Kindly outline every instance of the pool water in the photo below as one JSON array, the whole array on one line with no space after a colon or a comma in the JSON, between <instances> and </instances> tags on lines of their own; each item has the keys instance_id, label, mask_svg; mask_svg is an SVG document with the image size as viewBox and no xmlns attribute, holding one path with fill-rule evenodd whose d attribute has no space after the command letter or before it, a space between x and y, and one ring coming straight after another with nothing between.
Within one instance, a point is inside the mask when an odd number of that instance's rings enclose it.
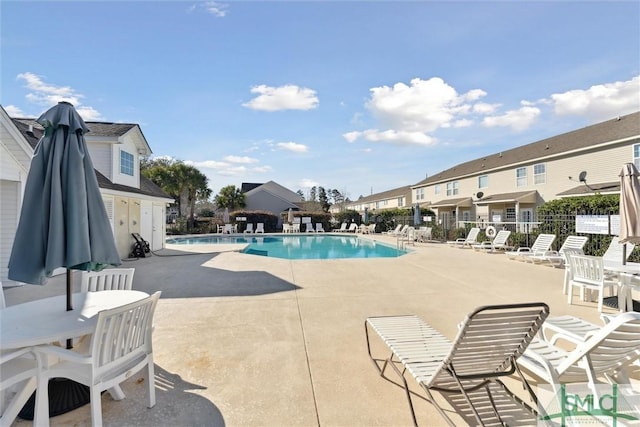
<instances>
[{"instance_id":1,"label":"pool water","mask_svg":"<svg viewBox=\"0 0 640 427\"><path fill-rule=\"evenodd\" d=\"M214 236L179 237L166 239L169 244L249 244L242 252L248 254L289 259L326 259L398 257L407 253L407 251L398 249L392 246L366 239L361 239L357 236L303 235L294 235L284 236L230 236L224 237Z\"/></svg>"}]
</instances>

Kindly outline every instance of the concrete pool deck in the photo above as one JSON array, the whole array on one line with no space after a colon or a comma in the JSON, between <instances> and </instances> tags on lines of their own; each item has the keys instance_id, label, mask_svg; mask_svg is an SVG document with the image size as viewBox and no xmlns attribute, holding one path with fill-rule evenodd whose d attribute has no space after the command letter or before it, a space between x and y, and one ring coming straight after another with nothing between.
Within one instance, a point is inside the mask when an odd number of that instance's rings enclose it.
<instances>
[{"instance_id":1,"label":"concrete pool deck","mask_svg":"<svg viewBox=\"0 0 640 427\"><path fill-rule=\"evenodd\" d=\"M417 314L449 338L454 338L457 325L467 313L480 305L538 301L547 302L553 315L572 314L600 324L595 304L574 300L574 305L568 305L562 291L563 270L509 260L502 254L486 254L435 243L418 243L409 254L396 258L337 260L286 260L239 253L227 245L173 246L151 257L123 263L123 267L136 267L133 288L148 292L163 291L155 316L154 346L157 402L152 410L145 407L145 386L138 375L122 384L127 399L115 403L107 393L103 397L103 419L106 426L406 426L412 423L404 392L378 375L367 354L364 327L365 317L379 315ZM57 276L44 287L29 285L4 289L8 305L64 293L64 276ZM51 419L51 426L90 426L89 405ZM419 423L425 426L446 425L431 403L418 399L414 400ZM395 244L395 238L384 235L365 235L360 237ZM514 379L512 390L519 394L523 389ZM17 420L15 426L31 426L29 421ZM454 420L464 425L464 420L453 415ZM210 253L198 254L203 249Z\"/></svg>"}]
</instances>

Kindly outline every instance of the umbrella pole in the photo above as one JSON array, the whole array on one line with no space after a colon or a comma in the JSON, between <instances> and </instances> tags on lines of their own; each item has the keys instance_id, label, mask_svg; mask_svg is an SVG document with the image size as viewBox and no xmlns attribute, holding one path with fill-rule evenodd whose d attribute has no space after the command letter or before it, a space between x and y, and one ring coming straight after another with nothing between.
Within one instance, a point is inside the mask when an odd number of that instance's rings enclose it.
<instances>
[{"instance_id":1,"label":"umbrella pole","mask_svg":"<svg viewBox=\"0 0 640 427\"><path fill-rule=\"evenodd\" d=\"M626 243L623 244L622 259L622 264L625 265L626 265L627 261L627 248Z\"/></svg>"},{"instance_id":2,"label":"umbrella pole","mask_svg":"<svg viewBox=\"0 0 640 427\"><path fill-rule=\"evenodd\" d=\"M72 301L72 274L71 270L67 268L66 273L66 310L69 311L73 310ZM72 339L67 339L66 346L67 350L73 348Z\"/></svg>"}]
</instances>

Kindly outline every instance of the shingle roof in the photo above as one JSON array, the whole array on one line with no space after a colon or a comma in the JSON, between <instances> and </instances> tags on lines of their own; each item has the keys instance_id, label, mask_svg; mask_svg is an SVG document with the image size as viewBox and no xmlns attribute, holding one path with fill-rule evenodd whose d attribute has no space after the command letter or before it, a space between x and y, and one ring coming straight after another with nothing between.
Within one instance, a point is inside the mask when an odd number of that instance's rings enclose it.
<instances>
[{"instance_id":1,"label":"shingle roof","mask_svg":"<svg viewBox=\"0 0 640 427\"><path fill-rule=\"evenodd\" d=\"M511 165L568 152L574 150L589 148L601 144L640 136L640 111L631 114L546 139L463 163L429 177L412 186L413 187L444 181Z\"/></svg>"},{"instance_id":2,"label":"shingle roof","mask_svg":"<svg viewBox=\"0 0 640 427\"><path fill-rule=\"evenodd\" d=\"M359 203L364 203L382 200L386 200L394 198L403 196L411 198L411 186L405 186L401 187L374 194L360 198L358 200L350 202L350 204Z\"/></svg>"},{"instance_id":3,"label":"shingle roof","mask_svg":"<svg viewBox=\"0 0 640 427\"><path fill-rule=\"evenodd\" d=\"M148 179L141 175L140 178L140 188L131 187L113 183L105 176L95 169L96 176L100 188L109 189L131 193L139 194L162 198L171 199L161 188ZM43 127L37 123L35 119L29 118L11 118L14 124L33 149L34 149L44 133ZM121 136L136 125L126 124L110 124L99 122L85 122L94 135L105 136Z\"/></svg>"},{"instance_id":4,"label":"shingle roof","mask_svg":"<svg viewBox=\"0 0 640 427\"><path fill-rule=\"evenodd\" d=\"M584 185L577 186L559 193L558 192L557 196L576 196L591 195L595 193L616 194L620 192L620 181L612 182L594 184Z\"/></svg>"},{"instance_id":5,"label":"shingle roof","mask_svg":"<svg viewBox=\"0 0 640 427\"><path fill-rule=\"evenodd\" d=\"M84 121L90 131L86 136L118 137L124 135L130 130L139 125L133 124ZM29 126L33 126L33 133L37 135L38 139L42 136L43 128L34 118L12 118L12 120L20 130L24 129L28 131Z\"/></svg>"},{"instance_id":6,"label":"shingle roof","mask_svg":"<svg viewBox=\"0 0 640 427\"><path fill-rule=\"evenodd\" d=\"M141 175L140 178L140 189L111 182L108 178L98 171L95 170L96 175L100 188L108 189L125 192L145 195L162 198L173 199L168 195L163 190L150 180Z\"/></svg>"},{"instance_id":7,"label":"shingle roof","mask_svg":"<svg viewBox=\"0 0 640 427\"><path fill-rule=\"evenodd\" d=\"M452 207L456 206L461 207L470 207L472 204L472 197L462 197L464 198L448 199L444 199L427 206L430 208L445 207Z\"/></svg>"}]
</instances>

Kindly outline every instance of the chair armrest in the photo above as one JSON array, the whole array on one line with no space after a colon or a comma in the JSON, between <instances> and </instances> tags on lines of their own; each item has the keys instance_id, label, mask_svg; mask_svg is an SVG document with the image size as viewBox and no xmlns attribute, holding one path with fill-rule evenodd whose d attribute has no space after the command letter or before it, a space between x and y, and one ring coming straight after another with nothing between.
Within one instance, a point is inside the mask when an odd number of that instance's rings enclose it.
<instances>
[{"instance_id":1,"label":"chair armrest","mask_svg":"<svg viewBox=\"0 0 640 427\"><path fill-rule=\"evenodd\" d=\"M92 360L91 356L82 355L74 351L51 345L47 345L43 346L37 346L32 349L39 355L53 356L76 363L91 364Z\"/></svg>"},{"instance_id":2,"label":"chair armrest","mask_svg":"<svg viewBox=\"0 0 640 427\"><path fill-rule=\"evenodd\" d=\"M0 352L0 364L2 364L9 361L10 360L20 357L29 353L33 353L33 348L31 347L28 347L24 348L18 349L14 351L4 352Z\"/></svg>"},{"instance_id":3,"label":"chair armrest","mask_svg":"<svg viewBox=\"0 0 640 427\"><path fill-rule=\"evenodd\" d=\"M531 249L527 247L520 247L516 249L516 252L520 253L523 252L531 252Z\"/></svg>"}]
</instances>

